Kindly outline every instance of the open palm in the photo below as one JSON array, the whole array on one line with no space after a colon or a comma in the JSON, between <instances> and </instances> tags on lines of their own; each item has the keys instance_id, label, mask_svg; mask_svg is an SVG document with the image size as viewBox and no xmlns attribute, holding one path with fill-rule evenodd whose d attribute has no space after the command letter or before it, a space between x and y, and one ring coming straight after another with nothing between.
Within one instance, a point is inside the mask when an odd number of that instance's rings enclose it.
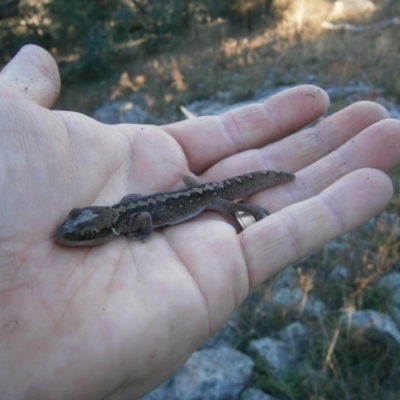
<instances>
[{"instance_id":1,"label":"open palm","mask_svg":"<svg viewBox=\"0 0 400 400\"><path fill-rule=\"evenodd\" d=\"M389 119L381 107L372 103L357 103L309 128L292 135L324 113L328 104L326 94L314 86L302 86L282 93L261 104L230 112L218 117L199 118L162 127L131 125L106 126L78 113L49 111L60 89L57 67L50 55L38 47L27 46L17 55L0 75L0 176L1 193L0 224L0 399L131 399L148 392L177 370L201 342L221 326L253 287L333 238L347 232L382 210L392 196L391 182L383 172L397 165L400 159L400 123ZM239 233L223 215L209 212L185 223L156 230L147 243L129 241L124 235L102 246L75 248L64 247L53 242L54 231L72 208L90 205L112 205L129 193L145 194L182 188L182 176L191 171L203 182L225 179L241 173L265 169L285 170L296 174L296 180L254 195L249 201L264 207L274 214Z\"/></svg>"}]
</instances>

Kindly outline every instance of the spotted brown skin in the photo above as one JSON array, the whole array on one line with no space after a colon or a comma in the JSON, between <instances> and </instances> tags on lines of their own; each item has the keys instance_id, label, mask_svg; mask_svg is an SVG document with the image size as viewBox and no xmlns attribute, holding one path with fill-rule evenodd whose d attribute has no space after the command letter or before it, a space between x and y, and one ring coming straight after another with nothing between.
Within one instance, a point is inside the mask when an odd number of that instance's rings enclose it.
<instances>
[{"instance_id":1,"label":"spotted brown skin","mask_svg":"<svg viewBox=\"0 0 400 400\"><path fill-rule=\"evenodd\" d=\"M57 230L55 238L58 243L69 246L90 246L102 244L121 234L125 234L132 240L141 240L145 241L150 238L153 228L177 224L193 217L206 210L213 210L225 213L233 213L241 211L252 215L257 222L268 215L266 210L257 206L233 201L246 197L274 185L293 180L295 176L286 172L268 171L258 171L234 177L220 182L199 184L195 178L187 176L183 178L186 188L178 191L156 193L145 196L135 194L127 195L118 203L112 206L95 206L73 209L69 214L66 220Z\"/></svg>"}]
</instances>

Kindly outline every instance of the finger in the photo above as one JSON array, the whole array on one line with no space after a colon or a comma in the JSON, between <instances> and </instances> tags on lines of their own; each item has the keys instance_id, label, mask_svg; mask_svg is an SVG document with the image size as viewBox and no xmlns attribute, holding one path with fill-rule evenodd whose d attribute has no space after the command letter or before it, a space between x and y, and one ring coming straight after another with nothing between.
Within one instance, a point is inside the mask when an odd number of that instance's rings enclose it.
<instances>
[{"instance_id":1,"label":"finger","mask_svg":"<svg viewBox=\"0 0 400 400\"><path fill-rule=\"evenodd\" d=\"M219 116L200 117L165 126L164 129L178 141L186 153L191 171L199 173L220 160L248 149L261 147L268 143L282 138L298 130L315 120L325 112L329 104L328 96L322 89L309 85L304 85L287 90L269 98L261 104L256 104L227 112Z\"/></svg>"},{"instance_id":2,"label":"finger","mask_svg":"<svg viewBox=\"0 0 400 400\"><path fill-rule=\"evenodd\" d=\"M9 63L4 68L0 74L0 87L7 91L11 88L29 98L37 104L48 108L52 106L59 95L60 87L60 79L56 62L50 54L45 50L37 46L32 45L28 45L23 47Z\"/></svg>"},{"instance_id":3,"label":"finger","mask_svg":"<svg viewBox=\"0 0 400 400\"><path fill-rule=\"evenodd\" d=\"M361 168L370 167L384 171L388 171L400 164L400 121L392 119L387 119L369 127L331 153L297 173L299 190L296 194L294 201L298 201L318 193L327 187L339 178L350 172Z\"/></svg>"},{"instance_id":4,"label":"finger","mask_svg":"<svg viewBox=\"0 0 400 400\"><path fill-rule=\"evenodd\" d=\"M225 159L223 163L218 163L207 171L204 177L205 182L210 179L219 180L223 177L236 175L245 171L267 170L272 169L293 172L299 171L332 152L362 131L375 123L388 118L387 110L375 103L365 101L356 103L328 117L313 127L305 129L278 142L273 143L260 149L248 151Z\"/></svg>"},{"instance_id":5,"label":"finger","mask_svg":"<svg viewBox=\"0 0 400 400\"><path fill-rule=\"evenodd\" d=\"M247 261L250 285L253 287L263 282L287 266L305 257L331 240L357 227L381 211L389 202L393 192L392 184L387 175L380 171L373 169L361 169L347 175L316 196L288 207L251 226L240 234L245 257Z\"/></svg>"},{"instance_id":6,"label":"finger","mask_svg":"<svg viewBox=\"0 0 400 400\"><path fill-rule=\"evenodd\" d=\"M326 156L305 168L295 173L296 179L292 182L274 187L251 196L250 201L263 206L270 212L274 212L286 206L306 199L319 193L337 180L350 172L358 169L371 167L384 171L388 171L400 164L400 121L392 119L386 119L369 127ZM292 166L288 165L289 172Z\"/></svg>"},{"instance_id":7,"label":"finger","mask_svg":"<svg viewBox=\"0 0 400 400\"><path fill-rule=\"evenodd\" d=\"M253 195L247 201L260 205L265 208L271 213L279 210L289 205L316 195L340 178L352 171L362 168L370 167L379 169L383 171L388 171L400 163L400 121L392 119L385 119L368 127L354 137L349 136L349 140L337 149L324 145L319 150L317 144L313 150L322 158L297 172L292 169L292 159L296 157L295 153L283 168L278 162L278 168L271 168L295 172L296 177L294 181L273 187ZM229 167L229 159L224 162L222 167L216 167L207 171L207 175L217 176L217 181L221 174L221 169L225 168L224 173L228 176L235 175L235 167ZM362 122L355 122L355 128L362 128ZM344 139L336 142L332 137L331 142L334 147ZM270 164L261 164L262 169L269 169ZM201 177L203 181L209 181L213 179ZM308 157L300 152L299 157ZM310 156L308 162L312 162L312 156ZM246 170L250 160L243 169ZM330 133L334 137L334 130ZM324 157L323 155L328 152L330 153ZM361 121L357 117L355 121ZM298 162L293 160L294 165ZM374 107L369 111L373 112ZM379 113L374 114L378 117Z\"/></svg>"},{"instance_id":8,"label":"finger","mask_svg":"<svg viewBox=\"0 0 400 400\"><path fill-rule=\"evenodd\" d=\"M325 156L338 148L364 130L376 123L389 118L389 114L385 108L376 103L368 101L361 101L353 104L347 107L323 120L315 126L301 132L297 135L293 135L285 140L281 147L285 150L283 158L293 160L289 167L297 171L309 165ZM268 149L268 153L264 156L270 157L273 149Z\"/></svg>"}]
</instances>

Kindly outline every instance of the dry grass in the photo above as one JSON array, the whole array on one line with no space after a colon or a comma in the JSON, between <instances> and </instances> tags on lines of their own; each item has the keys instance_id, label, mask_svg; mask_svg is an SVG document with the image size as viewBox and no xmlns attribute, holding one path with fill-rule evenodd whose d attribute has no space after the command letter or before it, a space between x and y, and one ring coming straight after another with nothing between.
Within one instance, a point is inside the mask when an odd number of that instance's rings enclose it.
<instances>
[{"instance_id":1,"label":"dry grass","mask_svg":"<svg viewBox=\"0 0 400 400\"><path fill-rule=\"evenodd\" d=\"M182 119L177 107L196 99L211 98L217 91L230 91L235 99L250 98L257 89L282 85L289 85L312 81L324 87L335 85L345 85L351 82L361 82L384 90L385 94L400 99L400 81L397 77L400 63L400 26L373 29L362 32L348 32L330 31L321 27L321 22L330 16L331 2L324 0L312 2L301 0L293 1L291 8L284 8L287 2L282 0L276 2L280 20L262 20L255 31L249 34L221 21L205 27L200 27L184 37L172 39L163 52L148 56L139 45L126 46L113 62L114 75L108 80L95 85L75 84L65 85L56 107L79 111L89 114L98 106L111 100L126 98L137 91L144 94L146 110L164 121ZM364 17L363 24L400 14L400 5L395 2L381 1L381 6L371 15ZM335 104L333 109L341 108L344 104ZM373 99L378 95L373 91L369 96Z\"/></svg>"}]
</instances>

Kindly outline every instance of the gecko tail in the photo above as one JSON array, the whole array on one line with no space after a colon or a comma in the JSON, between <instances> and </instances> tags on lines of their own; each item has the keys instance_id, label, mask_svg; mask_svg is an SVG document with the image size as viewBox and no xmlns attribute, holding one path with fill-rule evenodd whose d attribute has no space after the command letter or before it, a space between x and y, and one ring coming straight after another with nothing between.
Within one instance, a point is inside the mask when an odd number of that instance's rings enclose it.
<instances>
[{"instance_id":1,"label":"gecko tail","mask_svg":"<svg viewBox=\"0 0 400 400\"><path fill-rule=\"evenodd\" d=\"M241 175L225 180L223 182L225 189L224 188L223 198L230 200L234 200L240 198L244 198L252 194L273 186L295 179L295 175L281 171L267 170L265 171L259 171Z\"/></svg>"}]
</instances>

